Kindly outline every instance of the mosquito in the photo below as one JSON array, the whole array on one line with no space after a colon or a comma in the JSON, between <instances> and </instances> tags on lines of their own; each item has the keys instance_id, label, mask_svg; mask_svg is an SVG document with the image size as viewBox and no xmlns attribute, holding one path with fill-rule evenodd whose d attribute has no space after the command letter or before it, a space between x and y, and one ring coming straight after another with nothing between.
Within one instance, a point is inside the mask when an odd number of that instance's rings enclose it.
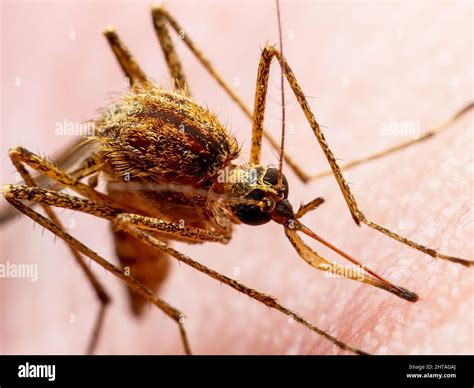
<instances>
[{"instance_id":1,"label":"mosquito","mask_svg":"<svg viewBox=\"0 0 474 388\"><path fill-rule=\"evenodd\" d=\"M367 353L341 341L268 295L217 272L173 248L169 241L180 241L192 244L210 242L226 244L232 237L234 225L242 224L258 226L272 221L282 226L283 232L300 257L315 269L341 274L346 277L378 288L410 302L416 302L418 297L415 293L384 278L303 224L302 217L322 205L324 200L318 196L295 211L289 200L289 183L282 170L286 164L303 183L331 173L335 179L356 225L365 225L397 241L432 257L469 267L473 261L448 255L418 243L368 219L358 205L341 171L388 155L435 136L473 108L474 104L470 103L449 119L416 139L402 143L375 154L339 166L296 78L283 53L279 5L277 1L280 43L279 48L267 45L262 50L258 67L254 105L252 111L224 80L172 15L161 5L152 5L152 21L173 82L171 91L159 86L147 76L113 28L107 28L104 34L131 88L94 120L95 135L82 139L53 162L18 146L10 149L9 156L25 184L3 186L3 195L13 207L64 240L94 289L101 306L88 346L88 353L94 353L110 299L107 292L86 263L84 256L89 258L120 279L128 288L132 312L139 316L147 303L152 303L177 323L185 353L192 354L185 327L183 313L156 295L156 291L166 278L169 261L171 257L285 315L331 342L344 351L362 355ZM245 164L234 164L240 152L239 143L209 110L197 104L192 98L181 63L170 35L171 30L175 31L201 64L252 122L250 159ZM288 83L330 167L329 172L312 176L303 171L293 159L284 152L285 130L285 104L284 77ZM117 254L121 267L115 266L65 231L52 207L78 211L110 221ZM276 140L263 125L271 61L276 61L281 68L283 118L280 142ZM355 265L360 271L329 261L314 250L302 239L302 235L312 238ZM261 164L261 153L263 136L279 154L278 168ZM5 209L0 218L3 222L11 218L11 212ZM106 181L106 192L97 190L99 180ZM34 204L41 205L47 217L34 210ZM33 176L27 168L35 170L39 175ZM62 192L66 188L78 195Z\"/></svg>"}]
</instances>

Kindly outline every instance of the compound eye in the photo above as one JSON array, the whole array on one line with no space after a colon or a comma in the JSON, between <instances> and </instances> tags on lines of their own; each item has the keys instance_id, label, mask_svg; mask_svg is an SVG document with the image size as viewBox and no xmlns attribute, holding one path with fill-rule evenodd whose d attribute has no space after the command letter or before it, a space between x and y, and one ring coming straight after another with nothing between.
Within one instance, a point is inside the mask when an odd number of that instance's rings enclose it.
<instances>
[{"instance_id":1,"label":"compound eye","mask_svg":"<svg viewBox=\"0 0 474 388\"><path fill-rule=\"evenodd\" d=\"M275 187L278 183L278 176L279 170L275 168L270 167L266 172L263 178L263 181ZM282 183L284 187L284 191L283 194L285 199L289 198L288 197L289 191L289 185L287 180L285 176L283 174L282 179Z\"/></svg>"},{"instance_id":2,"label":"compound eye","mask_svg":"<svg viewBox=\"0 0 474 388\"><path fill-rule=\"evenodd\" d=\"M255 226L264 224L270 221L271 217L270 213L262 211L260 207L253 205L241 204L243 205L238 205L233 208L233 212L242 223ZM245 197L246 199L261 200L265 197L265 191L258 189L252 191Z\"/></svg>"}]
</instances>

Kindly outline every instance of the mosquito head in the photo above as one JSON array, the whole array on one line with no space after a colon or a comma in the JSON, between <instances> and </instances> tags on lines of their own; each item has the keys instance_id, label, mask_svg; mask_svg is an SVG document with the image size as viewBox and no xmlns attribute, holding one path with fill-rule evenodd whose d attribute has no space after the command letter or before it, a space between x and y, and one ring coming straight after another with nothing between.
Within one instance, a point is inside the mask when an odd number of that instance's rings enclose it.
<instances>
[{"instance_id":1,"label":"mosquito head","mask_svg":"<svg viewBox=\"0 0 474 388\"><path fill-rule=\"evenodd\" d=\"M238 203L232 206L233 213L242 223L250 225L261 225L273 220L278 223L284 224L295 217L292 207L288 200L289 187L288 182L285 176L282 177L282 184L278 186L278 169L266 166L256 166L244 165L242 166L235 166L230 173L231 181L228 185L228 189L235 196L245 199L246 203ZM253 202L249 204L249 200Z\"/></svg>"}]
</instances>

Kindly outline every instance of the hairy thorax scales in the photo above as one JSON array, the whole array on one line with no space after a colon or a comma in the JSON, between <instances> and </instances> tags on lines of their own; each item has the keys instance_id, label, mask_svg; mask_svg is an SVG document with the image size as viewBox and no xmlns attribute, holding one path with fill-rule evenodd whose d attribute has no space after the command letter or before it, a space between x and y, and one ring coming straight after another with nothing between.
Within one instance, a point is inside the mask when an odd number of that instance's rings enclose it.
<instances>
[{"instance_id":1,"label":"hairy thorax scales","mask_svg":"<svg viewBox=\"0 0 474 388\"><path fill-rule=\"evenodd\" d=\"M107 191L113 198L134 208L140 214L203 229L214 230L221 227L216 221L216 211L225 222L227 209L218 208L205 197L195 195L196 190L215 190L216 178L219 171L227 166L238 156L239 148L235 139L222 125L214 114L196 104L193 100L178 92L173 92L158 88L143 90L135 90L125 95L116 103L103 112L102 117L96 121L96 134L94 139L99 145L98 158L103 167L101 172L107 181ZM133 276L155 290L167 271L162 253L151 249L132 237L115 231L116 252L123 266L130 266ZM135 312L140 312L143 301L136 295L132 294L132 306ZM167 237L158 235L163 240Z\"/></svg>"}]
</instances>

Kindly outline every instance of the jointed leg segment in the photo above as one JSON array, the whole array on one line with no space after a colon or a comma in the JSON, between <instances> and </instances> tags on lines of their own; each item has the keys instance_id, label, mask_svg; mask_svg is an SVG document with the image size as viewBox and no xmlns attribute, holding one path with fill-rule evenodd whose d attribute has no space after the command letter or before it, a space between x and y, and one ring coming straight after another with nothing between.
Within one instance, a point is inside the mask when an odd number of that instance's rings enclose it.
<instances>
[{"instance_id":1,"label":"jointed leg segment","mask_svg":"<svg viewBox=\"0 0 474 388\"><path fill-rule=\"evenodd\" d=\"M258 69L254 107L254 112L252 138L251 157L250 162L253 164L259 164L261 151L261 142L263 131L263 121L265 109L270 67L273 58L276 58L281 66L289 84L292 89L321 148L326 157L343 196L354 220L358 224L363 223L372 228L404 244L427 254L433 257L446 260L468 266L474 265L473 261L454 257L442 254L434 250L399 235L385 227L368 220L364 214L360 209L351 191L349 186L344 178L335 158L327 143L319 125L316 120L298 83L294 74L283 56L273 47L265 47L262 52Z\"/></svg>"},{"instance_id":2,"label":"jointed leg segment","mask_svg":"<svg viewBox=\"0 0 474 388\"><path fill-rule=\"evenodd\" d=\"M120 207L114 207L88 199L75 197L67 194L35 187L8 185L4 187L5 198L19 210L64 240L78 251L86 255L117 276L130 287L163 310L168 315L178 322L185 347L189 352L189 347L184 329L180 320L181 314L160 299L154 296L152 292L138 282L126 275L68 234L55 224L19 201L23 199L36 202L46 206L53 205L80 211L108 219L113 220L116 227L129 233L137 238L154 247L161 250L207 275L222 282L271 308L275 309L292 318L296 321L329 340L342 349L348 351L360 354L365 353L343 343L324 331L318 328L294 312L278 303L274 298L244 285L204 266L170 247L148 232L158 233L169 230L169 223L154 219L133 214L121 213ZM197 240L203 240L210 237L199 234L194 228L183 228L182 235L194 235Z\"/></svg>"},{"instance_id":3,"label":"jointed leg segment","mask_svg":"<svg viewBox=\"0 0 474 388\"><path fill-rule=\"evenodd\" d=\"M83 271L94 290L101 306L97 315L92 334L87 349L88 354L92 354L96 347L100 334L103 325L106 309L111 300L109 296L102 285L86 263L81 255L74 245L68 244L71 253ZM12 162L26 183L33 189L39 189L36 185L36 183L23 164L29 162L38 168L43 168L42 159L36 159L36 155L31 154L28 152L23 152L19 147L11 150L9 154ZM54 211L46 204L42 205L49 218L59 229L63 229L61 224Z\"/></svg>"},{"instance_id":4,"label":"jointed leg segment","mask_svg":"<svg viewBox=\"0 0 474 388\"><path fill-rule=\"evenodd\" d=\"M354 221L358 224L362 223L402 243L431 256L469 266L474 264L474 262L440 253L432 249L401 236L390 230L367 219L359 207L348 185L343 176L340 168L326 141L324 136L289 65L276 49L272 47L264 47L259 64L253 117L250 110L214 68L208 60L165 8L161 6L153 6L152 11L153 22L172 77L177 85L189 91L181 64L173 44L167 27L167 23L178 33L185 44L191 50L198 60L248 117L253 119L251 162L257 164L260 160L262 135L267 137L274 149L279 151L279 144L263 127L263 121L270 66L272 59L276 57L329 163L332 173L335 177ZM429 138L445 129L453 122L473 108L474 104L472 102L445 123L430 131L419 139L407 142L365 159L370 160L378 158L407 147L415 143ZM285 153L285 161L303 181L307 182L310 178ZM132 56L116 55L120 63L122 57L130 58L130 62L136 64ZM360 161L356 163L349 162L347 168L363 163ZM126 47L121 43L124 52L128 53ZM122 68L127 67L121 64Z\"/></svg>"},{"instance_id":5,"label":"jointed leg segment","mask_svg":"<svg viewBox=\"0 0 474 388\"><path fill-rule=\"evenodd\" d=\"M370 161L376 160L414 145L432 138L445 130L474 108L474 104L472 101L444 122L432 128L424 133L418 138L407 141L390 147L386 149L368 156L358 159L352 160L339 166L344 171ZM328 170L315 174L310 177L311 180L315 180L332 174L332 170Z\"/></svg>"},{"instance_id":6,"label":"jointed leg segment","mask_svg":"<svg viewBox=\"0 0 474 388\"><path fill-rule=\"evenodd\" d=\"M130 82L130 86L140 86L145 88L149 87L149 82L146 75L127 48L120 39L112 27L109 27L103 32L108 41L121 67L123 72Z\"/></svg>"},{"instance_id":7,"label":"jointed leg segment","mask_svg":"<svg viewBox=\"0 0 474 388\"><path fill-rule=\"evenodd\" d=\"M251 110L225 81L195 44L184 31L178 23L168 12L162 5L153 5L152 12L153 23L173 81L173 85L183 91L188 95L191 95L183 69L169 32L168 25L177 33L185 44L203 66L229 96L241 109L245 115L251 120L252 116ZM130 79L132 85L141 85L145 87L149 87L145 73L139 66L127 47L120 39L113 28L109 27L104 33L126 77ZM310 178L298 165L292 158L285 154L284 157L285 162L290 166L295 173L303 182L307 182ZM279 151L279 145L277 140L265 129L263 134L267 139L274 150Z\"/></svg>"},{"instance_id":8,"label":"jointed leg segment","mask_svg":"<svg viewBox=\"0 0 474 388\"><path fill-rule=\"evenodd\" d=\"M10 196L6 186L4 189L5 198L15 207L20 211L65 241L69 246L73 246L77 250L97 263L120 279L125 285L138 293L144 298L154 304L178 324L184 347L187 354L191 353L189 344L183 323L183 319L184 315L179 311L155 295L154 293L132 277L125 275L123 271L106 260L76 239L71 236L58 226L32 209Z\"/></svg>"},{"instance_id":9,"label":"jointed leg segment","mask_svg":"<svg viewBox=\"0 0 474 388\"><path fill-rule=\"evenodd\" d=\"M129 287L157 306L178 324L186 353L191 352L180 312L158 297L153 292L131 277L127 276L120 270L64 231L57 217L50 206L58 206L81 211L113 221L116 228L127 232L149 245L174 257L178 260L254 299L293 318L298 322L332 342L342 349L360 354L364 353L343 343L277 302L275 298L248 287L197 262L159 240L156 234L170 234L178 237L204 241L226 242L230 236L187 227L178 229L172 222L131 214L132 210L90 187L51 163L18 146L9 153L12 161L28 186L5 186L4 191L5 198L16 208L65 241L91 283L102 305L96 323L89 351L93 350L98 338L106 307L110 300L107 294L83 259L81 253L89 257L117 277ZM358 224L362 223L406 245L432 256L466 265L474 265L471 261L445 255L398 235L390 230L367 219L360 209L341 172L342 168L349 168L370 160L376 159L429 138L443 130L455 120L473 108L474 104L470 104L450 120L419 138L394 147L366 158L348 163L340 168L335 159L292 71L285 59L275 48L267 47L263 50L259 66L253 116L250 110L216 71L209 61L188 37L173 17L162 7L154 7L152 12L155 29L176 89L180 89L189 94L186 78L169 33L168 24L178 33L184 42L210 74L253 122L251 158L251 163L258 164L260 160L262 136L266 136L274 149L279 150L279 144L263 127L263 121L271 60L276 57L327 159L354 220ZM287 236L303 258L318 269L340 273L347 277L387 289L385 283L367 274L347 272L347 268L326 260L308 247L294 231L286 230ZM132 86L147 88L151 85L143 71L113 29L109 28L104 33L124 73L130 80ZM86 199L38 187L26 168L26 164L63 186L71 188ZM285 155L285 160L303 182L311 179L292 159ZM21 199L42 203L49 220L22 203ZM318 198L301 207L295 215L299 218L322 203L322 199Z\"/></svg>"},{"instance_id":10,"label":"jointed leg segment","mask_svg":"<svg viewBox=\"0 0 474 388\"><path fill-rule=\"evenodd\" d=\"M119 230L123 230L138 238L151 246L159 249L203 273L245 294L269 307L279 311L332 342L340 348L344 350L359 354L366 354L362 351L349 346L309 322L296 313L285 307L272 297L248 287L209 268L189 258L140 228L150 230L153 223L146 216L141 219L139 215L121 214L116 215L117 210L93 201L35 187L8 185L4 187L4 196L16 208L64 240L78 251L87 256L118 277L129 287L138 292L146 299L155 304L178 323L185 348L190 353L189 346L184 328L180 320L182 314L154 295L153 292L134 279L126 275L118 268L114 266L65 232L61 228L22 203L19 199L25 199L48 205L56 205L100 216L109 219L114 217L114 224ZM160 225L159 220L155 220L154 225ZM160 229L153 229L152 232L160 232ZM134 223L130 222L134 218ZM139 221L144 221L142 225Z\"/></svg>"},{"instance_id":11,"label":"jointed leg segment","mask_svg":"<svg viewBox=\"0 0 474 388\"><path fill-rule=\"evenodd\" d=\"M131 225L124 220L118 217L115 224L117 228L124 230L148 244L174 257L178 260L211 277L258 301L271 308L275 309L292 318L299 323L327 339L343 350L359 354L367 354L359 349L351 347L315 326L301 316L280 304L275 298L248 287L241 283L217 272L195 261L178 251L172 248L155 237Z\"/></svg>"}]
</instances>

